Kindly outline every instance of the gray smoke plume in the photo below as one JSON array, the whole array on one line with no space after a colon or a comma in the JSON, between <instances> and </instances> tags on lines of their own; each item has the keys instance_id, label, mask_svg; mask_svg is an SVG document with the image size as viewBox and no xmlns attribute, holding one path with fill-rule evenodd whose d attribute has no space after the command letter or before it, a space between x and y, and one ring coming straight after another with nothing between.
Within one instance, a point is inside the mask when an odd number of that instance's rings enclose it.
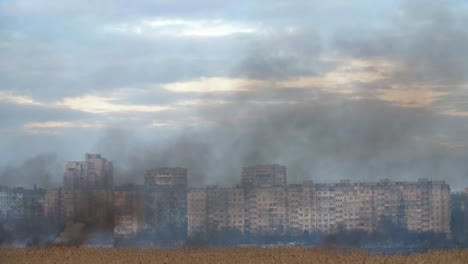
<instances>
[{"instance_id":1,"label":"gray smoke plume","mask_svg":"<svg viewBox=\"0 0 468 264\"><path fill-rule=\"evenodd\" d=\"M64 169L64 161L59 158L56 153L43 153L30 158L15 166L7 166L0 169L0 173L1 185L10 186L20 186L28 188L31 188L35 185L42 188L50 188L57 187L62 185L62 177Z\"/></svg>"},{"instance_id":2,"label":"gray smoke plume","mask_svg":"<svg viewBox=\"0 0 468 264\"><path fill-rule=\"evenodd\" d=\"M216 184L228 186L239 183L242 167L247 165L277 163L287 166L289 182L299 182L306 178L321 181L336 181L343 178L359 181L372 181L384 178L395 180L414 180L421 177L446 180L455 188L466 186L468 174L468 139L466 135L468 124L464 115L468 111L466 83L468 68L468 34L465 28L468 21L467 8L458 8L458 1L401 1L396 9L364 27L358 27L351 21L338 27L322 28L307 16L310 6L302 2L280 11L289 18L300 14L300 18L291 20L292 27L274 27L265 34L229 37L230 46L239 57L231 61L227 70L216 69L210 75L204 70L207 65L189 64L181 70L199 74L195 76L218 76L227 71L227 77L248 78L265 81L264 86L249 90L202 93L175 93L165 90L142 100L145 104L159 103L170 94L171 98L198 99L203 103L188 109L197 116L198 127L183 124L163 137L156 131L143 135L129 123L117 123L117 128L105 130L90 152L100 153L114 162L116 183L142 183L144 170L155 167L180 166L189 168L189 183L193 186ZM323 76L340 66L338 61L322 59L326 57L355 60L381 60L393 65L395 69L383 77L371 82L355 82L353 92L337 92L340 86L312 85L308 87L281 87L280 82L300 76ZM23 173L20 168L2 168L2 179L14 185L13 175ZM396 102L379 98L379 92L390 90L401 86ZM136 75L153 76L149 67L140 66L130 70ZM421 105L411 106L398 104L398 101L424 101L425 96L431 99ZM153 42L145 43L134 51L141 56L146 56L145 49L149 49ZM98 83L124 78L125 74L116 74L109 68L115 79L106 75ZM164 75L150 82L164 82L168 69L178 72L177 67L165 67ZM168 112L164 119L173 118L176 123L182 114ZM403 92L415 86L425 87L416 92L407 94ZM130 72L126 63L121 63L123 72ZM365 70L371 72L380 70L369 65ZM332 30L325 35L332 39L324 38L321 30ZM154 114L155 121L167 112ZM204 40L197 44L210 45L209 41ZM132 54L130 50L123 49L123 54ZM180 80L193 78L191 73ZM128 87L131 83L125 82L120 86ZM126 62L128 56L119 56ZM433 97L430 93L440 94Z\"/></svg>"},{"instance_id":3,"label":"gray smoke plume","mask_svg":"<svg viewBox=\"0 0 468 264\"><path fill-rule=\"evenodd\" d=\"M468 70L468 36L464 26L468 18L466 12L452 9L442 2L411 1L404 2L390 27L357 32L344 28L337 32L333 48L338 54L359 59L381 58L398 65L397 70L385 78L364 85L353 95L362 98L354 99L348 94L335 93L322 87L298 88L277 88L275 81L303 75L317 75L334 67L333 63L319 63L319 57L325 54L320 39L314 30L304 30L296 32L279 32L265 39L254 39L241 47L247 54L232 71L233 76L272 80L271 85L252 90L233 92L212 92L199 97L207 103L194 109L202 122L211 124L203 129L187 128L169 140L155 143L147 140L128 145L128 137L108 133L98 145L100 150L126 169L119 171L123 178L135 177L141 181L144 169L161 166L181 166L189 168L190 184L197 186L211 184L231 185L239 182L241 168L246 165L276 163L287 165L289 182L299 182L306 178L321 181L336 181L343 178L359 181L374 181L384 177L394 180L413 180L420 178L447 180L453 186L464 186L468 177L466 125L463 117L440 115L440 110L449 105L464 111L463 100L454 100L453 95L466 99L466 89L455 87L465 81ZM453 96L437 98L432 103L416 107L406 107L381 100L375 96L375 89L389 89L394 85L411 85L421 83L440 86L442 91L450 91ZM226 104L209 104L213 100L226 100Z\"/></svg>"},{"instance_id":4,"label":"gray smoke plume","mask_svg":"<svg viewBox=\"0 0 468 264\"><path fill-rule=\"evenodd\" d=\"M465 12L451 9L441 2L428 4L424 1L404 2L396 19L390 28L377 28L368 32L342 29L337 32L333 50L342 55L360 59L383 58L401 67L387 77L364 85L354 95L362 99L348 98L348 94L335 93L321 87L299 88L277 88L275 81L303 75L317 75L334 67L333 63L321 63L319 59L324 53L320 39L314 30L279 32L264 39L253 39L240 47L247 54L232 71L232 75L272 81L270 86L235 92L212 92L199 97L207 103L194 109L201 121L210 125L199 130L187 127L169 140L153 142L146 139L132 139L132 135L121 132L106 133L97 144L97 150L115 161L118 177L123 182L141 182L144 169L162 166L180 166L189 168L190 184L196 186L211 184L231 185L239 182L241 168L246 165L278 163L288 166L289 182L299 182L305 179L320 181L336 181L343 178L359 181L373 181L383 178L395 180L414 180L420 177L446 180L454 186L467 184L468 166L466 162L468 140L464 134L455 131L466 131L466 124L461 117L441 115L440 111L451 98L439 98L431 104L415 107L405 107L380 100L375 95L375 89L386 89L394 85L409 85L422 82L432 85L438 85L466 99L466 91L452 86L464 82L468 71L468 35L464 29L468 16ZM225 100L227 104L211 104L212 100Z\"/></svg>"}]
</instances>

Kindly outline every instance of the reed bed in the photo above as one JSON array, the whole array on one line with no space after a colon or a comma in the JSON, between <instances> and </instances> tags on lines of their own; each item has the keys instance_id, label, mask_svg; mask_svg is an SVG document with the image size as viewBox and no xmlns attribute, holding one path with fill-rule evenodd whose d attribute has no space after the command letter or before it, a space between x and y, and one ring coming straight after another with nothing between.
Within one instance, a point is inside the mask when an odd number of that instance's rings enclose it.
<instances>
[{"instance_id":1,"label":"reed bed","mask_svg":"<svg viewBox=\"0 0 468 264\"><path fill-rule=\"evenodd\" d=\"M76 263L103 263L107 264L116 263L133 263L144 264L148 263L181 264L192 263L215 264L232 264L249 263L256 264L279 263L283 264L292 263L337 264L424 264L435 263L468 264L468 250L454 250L444 251L434 250L424 253L416 253L408 255L393 255L369 254L359 251L344 251L325 249L289 248L265 248L245 247L214 249L209 248L165 250L142 249L101 248L57 247L45 248L0 249L0 263L14 264L19 263L36 263L40 264L65 263L69 264Z\"/></svg>"}]
</instances>

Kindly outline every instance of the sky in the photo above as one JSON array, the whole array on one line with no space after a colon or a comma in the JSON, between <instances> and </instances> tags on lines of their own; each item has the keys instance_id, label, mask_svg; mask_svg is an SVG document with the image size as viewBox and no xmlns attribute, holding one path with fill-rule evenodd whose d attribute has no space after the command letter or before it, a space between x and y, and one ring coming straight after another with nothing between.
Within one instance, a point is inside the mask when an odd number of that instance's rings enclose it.
<instances>
[{"instance_id":1,"label":"sky","mask_svg":"<svg viewBox=\"0 0 468 264\"><path fill-rule=\"evenodd\" d=\"M78 1L0 0L0 184L51 187L60 187L66 160L83 160L85 152L100 153L114 162L117 183L141 183L144 169L165 166L188 167L191 186L238 184L242 166L277 163L287 166L289 183L310 179L319 182L331 182L346 179L357 181L433 179L447 181L456 192L468 186L468 3L461 0L433 1L412 0L297 1L217 1L211 0L189 1Z\"/></svg>"}]
</instances>

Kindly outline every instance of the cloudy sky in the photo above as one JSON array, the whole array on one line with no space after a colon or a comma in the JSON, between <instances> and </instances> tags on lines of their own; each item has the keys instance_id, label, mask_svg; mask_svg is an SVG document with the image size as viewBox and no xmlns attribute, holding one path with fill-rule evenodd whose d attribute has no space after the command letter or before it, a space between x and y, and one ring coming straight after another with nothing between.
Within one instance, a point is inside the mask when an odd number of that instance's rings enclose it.
<instances>
[{"instance_id":1,"label":"cloudy sky","mask_svg":"<svg viewBox=\"0 0 468 264\"><path fill-rule=\"evenodd\" d=\"M322 182L347 178L358 181L386 178L397 180L424 178L447 180L458 191L468 184L468 1L373 1L367 0L345 1L283 1L279 0L257 1L172 0L144 1L80 1L0 0L0 177L3 184L60 186L65 160L82 160L85 152L100 152L115 162L117 182L141 182L143 168L165 166L188 166L192 185L219 184L228 185L237 183L242 165L278 163L287 165L290 183L310 179Z\"/></svg>"}]
</instances>

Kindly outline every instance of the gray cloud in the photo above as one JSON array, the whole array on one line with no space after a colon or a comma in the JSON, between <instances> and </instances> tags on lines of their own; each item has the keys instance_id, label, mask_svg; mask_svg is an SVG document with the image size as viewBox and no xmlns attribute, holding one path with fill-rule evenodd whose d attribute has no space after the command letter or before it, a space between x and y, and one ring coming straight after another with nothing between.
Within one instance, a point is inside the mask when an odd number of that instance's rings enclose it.
<instances>
[{"instance_id":1,"label":"gray cloud","mask_svg":"<svg viewBox=\"0 0 468 264\"><path fill-rule=\"evenodd\" d=\"M9 164L1 175L11 184L15 184L11 175L18 173L24 176L37 166L29 161L23 166L20 161L43 151L53 151L68 160L81 159L84 152L100 152L115 162L117 183L141 182L145 168L163 166L184 166L189 168L192 185L217 184L228 185L238 183L241 166L259 163L280 163L288 166L290 180L294 182L309 178L319 181L335 181L341 178L356 180L431 178L445 179L454 186L467 185L467 118L441 115L441 110L450 107L466 111L466 81L468 36L464 27L467 23L466 6L455 1L441 2L403 1L396 9L393 4L372 2L274 1L249 3L206 1L194 3L186 1L147 1L129 5L121 1L94 5L73 1L62 4L33 1L29 6L3 5L0 9L0 55L0 89L19 95L28 95L45 102L59 101L64 97L95 93L105 97L124 92L125 96L117 100L124 104L173 104L180 100L202 100L203 104L186 106L172 111L152 113L120 113L94 114L0 103L0 132L8 130L0 147ZM117 34L103 30L105 26L133 22L156 17L194 19L220 19L254 25L260 29L256 34L234 34L222 37L164 36L157 35ZM274 83L299 76L323 76L339 67L341 62L323 62L327 58L368 59L378 58L401 66L387 78L368 83L354 82L360 88L347 93L333 93L333 89L343 87L277 88ZM241 92L217 92L197 94L171 92L157 88L166 83L193 80L202 77L239 77L271 80L272 85ZM436 84L445 94L424 105L410 108L377 99L374 90L415 83L425 86ZM106 129L68 129L61 135L29 134L16 130L27 122L56 121L62 120L97 122L111 127ZM153 121L171 125L149 128ZM379 69L370 66L364 71L375 72ZM395 94L400 101L407 94ZM214 104L214 100L224 100L225 104Z\"/></svg>"},{"instance_id":2,"label":"gray cloud","mask_svg":"<svg viewBox=\"0 0 468 264\"><path fill-rule=\"evenodd\" d=\"M319 66L319 56L321 53L321 44L320 39L315 30L309 29L291 29L272 32L268 35L252 39L245 44L246 54L239 64L233 70L233 75L239 75L243 77L258 79L283 79L303 75L313 75L317 74Z\"/></svg>"},{"instance_id":3,"label":"gray cloud","mask_svg":"<svg viewBox=\"0 0 468 264\"><path fill-rule=\"evenodd\" d=\"M381 57L398 63L402 66L388 83L404 83L419 82L429 84L441 84L450 85L464 83L466 79L468 67L468 36L465 26L468 21L468 9L459 1L434 1L429 3L425 1L405 1L398 13L391 15L392 23L385 27L377 27L355 31L341 31L337 33L336 42L338 48L342 53L361 58Z\"/></svg>"}]
</instances>

